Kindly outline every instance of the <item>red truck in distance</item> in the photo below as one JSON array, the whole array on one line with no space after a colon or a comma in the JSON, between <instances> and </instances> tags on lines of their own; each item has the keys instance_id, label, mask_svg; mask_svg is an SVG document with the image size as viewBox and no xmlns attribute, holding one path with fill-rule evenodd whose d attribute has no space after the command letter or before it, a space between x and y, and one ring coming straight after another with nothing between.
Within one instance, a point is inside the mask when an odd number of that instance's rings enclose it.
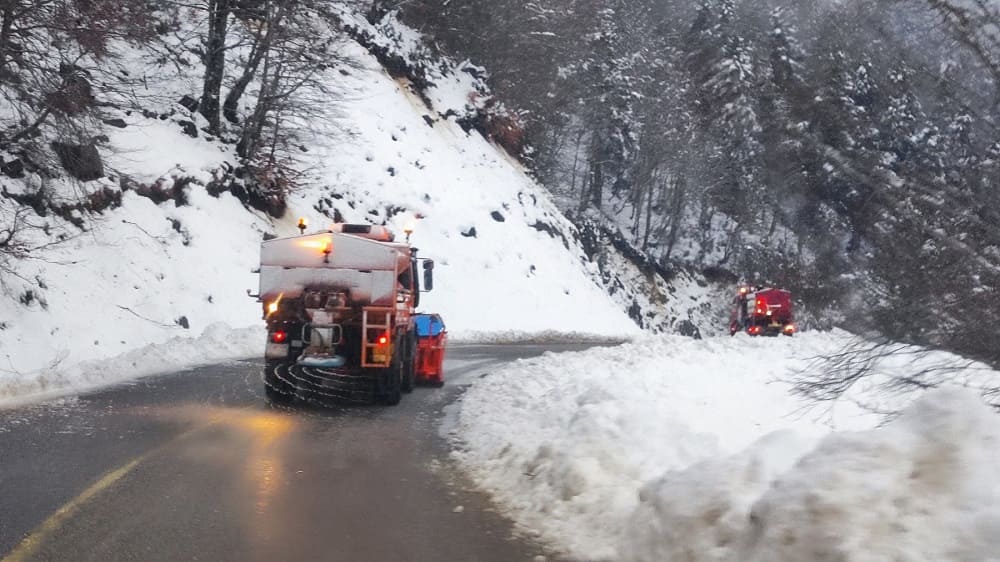
<instances>
[{"instance_id":1,"label":"red truck in distance","mask_svg":"<svg viewBox=\"0 0 1000 562\"><path fill-rule=\"evenodd\" d=\"M794 323L791 294L788 290L774 288L754 287L747 285L740 285L737 289L730 324L730 334L734 335L738 332L743 331L752 336L776 336L782 334L791 337L797 329Z\"/></svg>"}]
</instances>

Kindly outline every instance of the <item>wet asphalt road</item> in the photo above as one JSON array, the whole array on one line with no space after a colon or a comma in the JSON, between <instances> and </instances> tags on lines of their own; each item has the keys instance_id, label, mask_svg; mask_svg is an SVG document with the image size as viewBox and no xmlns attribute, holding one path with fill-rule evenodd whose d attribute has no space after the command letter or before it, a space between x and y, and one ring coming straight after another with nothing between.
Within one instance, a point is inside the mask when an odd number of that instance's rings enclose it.
<instances>
[{"instance_id":1,"label":"wet asphalt road","mask_svg":"<svg viewBox=\"0 0 1000 562\"><path fill-rule=\"evenodd\" d=\"M243 361L146 379L55 402L0 412L0 560L94 560L386 561L390 560L447 561L531 560L549 555L541 545L515 534L512 524L494 510L488 498L472 489L450 460L448 443L438 434L445 407L459 398L462 385L513 359L587 347L579 345L540 346L451 346L445 368L447 384L443 389L418 388L398 406L268 406L264 400L260 361Z\"/></svg>"}]
</instances>

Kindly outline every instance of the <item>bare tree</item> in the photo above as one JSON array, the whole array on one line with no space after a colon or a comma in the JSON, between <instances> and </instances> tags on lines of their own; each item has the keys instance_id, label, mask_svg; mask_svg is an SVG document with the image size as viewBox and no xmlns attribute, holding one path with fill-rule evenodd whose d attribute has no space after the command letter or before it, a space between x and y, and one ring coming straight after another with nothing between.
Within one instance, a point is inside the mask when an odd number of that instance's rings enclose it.
<instances>
[{"instance_id":1,"label":"bare tree","mask_svg":"<svg viewBox=\"0 0 1000 562\"><path fill-rule=\"evenodd\" d=\"M260 4L260 27L266 30L257 45L260 55L260 69L256 76L257 89L253 109L243 122L237 151L243 160L250 177L248 192L273 214L280 214L284 209L284 197L303 173L296 165L296 155L302 142L296 135L296 128L307 127L312 115L330 116L330 102L337 98L330 86L329 72L338 64L347 62L337 54L337 46L343 39L337 31L335 17L328 12L323 2L311 0L276 1L269 0Z\"/></svg>"},{"instance_id":2,"label":"bare tree","mask_svg":"<svg viewBox=\"0 0 1000 562\"><path fill-rule=\"evenodd\" d=\"M0 224L0 285L5 289L9 289L9 278L14 277L20 277L16 268L17 263L29 255L31 246L25 239L24 231L32 227L28 221L31 211L28 207L19 206L4 198L0 198L0 216L4 217Z\"/></svg>"},{"instance_id":3,"label":"bare tree","mask_svg":"<svg viewBox=\"0 0 1000 562\"><path fill-rule=\"evenodd\" d=\"M148 36L150 24L146 14L132 1L119 3L108 0L96 0L84 3L67 0L6 0L0 4L0 92L12 112L12 118L2 123L3 130L0 134L0 146L7 148L36 134L42 125L53 118L58 118L63 126L71 127L95 106L95 98L90 78L99 61L106 56L108 43L113 39L141 39Z\"/></svg>"},{"instance_id":4,"label":"bare tree","mask_svg":"<svg viewBox=\"0 0 1000 562\"><path fill-rule=\"evenodd\" d=\"M228 34L229 22L233 6L233 0L207 0L208 27L205 39L203 58L205 69L202 94L199 107L202 114L209 123L209 129L212 134L218 134L220 129L221 90L226 68L226 42Z\"/></svg>"},{"instance_id":5,"label":"bare tree","mask_svg":"<svg viewBox=\"0 0 1000 562\"><path fill-rule=\"evenodd\" d=\"M287 8L284 3L279 3L276 7L266 3L263 7L250 13L243 12L241 19L252 37L250 52L242 68L242 72L228 92L223 105L223 114L228 121L235 124L239 122L238 109L239 103L260 68L261 62L268 58L272 48L273 39L282 32L283 20ZM274 13L269 12L274 8Z\"/></svg>"},{"instance_id":6,"label":"bare tree","mask_svg":"<svg viewBox=\"0 0 1000 562\"><path fill-rule=\"evenodd\" d=\"M1000 382L988 367L935 349L889 341L877 336L853 338L841 349L833 354L815 357L806 367L793 375L790 380L793 385L793 393L814 404L831 404L841 401L851 401L864 408L878 413L889 414L896 412L878 404L879 396L887 398L935 388L947 384L957 384L976 388L995 408L1000 409ZM876 388L865 388L863 392L851 392L862 384L874 384ZM910 365L910 370L902 371L897 367L901 362ZM857 397L862 394L870 398L862 400ZM888 364L898 365L894 368L887 368Z\"/></svg>"}]
</instances>

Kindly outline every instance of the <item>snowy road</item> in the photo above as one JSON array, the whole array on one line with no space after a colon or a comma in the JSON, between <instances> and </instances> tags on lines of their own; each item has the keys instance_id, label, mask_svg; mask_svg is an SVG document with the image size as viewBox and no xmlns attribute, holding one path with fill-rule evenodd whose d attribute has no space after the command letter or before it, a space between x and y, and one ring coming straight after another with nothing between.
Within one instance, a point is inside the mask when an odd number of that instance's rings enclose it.
<instances>
[{"instance_id":1,"label":"snowy road","mask_svg":"<svg viewBox=\"0 0 1000 562\"><path fill-rule=\"evenodd\" d=\"M492 510L488 498L471 490L449 461L447 445L438 433L443 408L460 395L462 383L515 358L538 355L544 351L582 349L578 344L539 346L454 346L446 366L449 384L443 389L419 388L398 407L270 408L263 403L258 362L238 362L153 378L48 404L0 412L0 560L445 560L531 560L545 550L527 540L512 537L512 524Z\"/></svg>"}]
</instances>

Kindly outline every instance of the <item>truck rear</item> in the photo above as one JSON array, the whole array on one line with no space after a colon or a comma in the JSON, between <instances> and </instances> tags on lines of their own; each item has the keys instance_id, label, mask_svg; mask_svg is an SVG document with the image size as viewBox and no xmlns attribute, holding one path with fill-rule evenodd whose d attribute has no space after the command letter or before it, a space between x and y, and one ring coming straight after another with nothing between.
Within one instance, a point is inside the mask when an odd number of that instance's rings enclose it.
<instances>
[{"instance_id":1,"label":"truck rear","mask_svg":"<svg viewBox=\"0 0 1000 562\"><path fill-rule=\"evenodd\" d=\"M791 293L782 289L757 287L755 290L745 285L738 288L734 309L731 317L730 330L731 336L741 330L752 336L764 335L775 336L782 334L790 337L795 333L796 329L793 319Z\"/></svg>"},{"instance_id":2,"label":"truck rear","mask_svg":"<svg viewBox=\"0 0 1000 562\"><path fill-rule=\"evenodd\" d=\"M259 294L268 331L265 355L265 391L270 400L279 401L299 396L375 401L393 405L399 403L402 393L413 390L417 349L414 315L422 289L432 289L433 262L417 258L417 250L406 243L397 243L386 227L366 225L335 225L330 231L265 241L261 244ZM423 269L423 284L417 270Z\"/></svg>"}]
</instances>

